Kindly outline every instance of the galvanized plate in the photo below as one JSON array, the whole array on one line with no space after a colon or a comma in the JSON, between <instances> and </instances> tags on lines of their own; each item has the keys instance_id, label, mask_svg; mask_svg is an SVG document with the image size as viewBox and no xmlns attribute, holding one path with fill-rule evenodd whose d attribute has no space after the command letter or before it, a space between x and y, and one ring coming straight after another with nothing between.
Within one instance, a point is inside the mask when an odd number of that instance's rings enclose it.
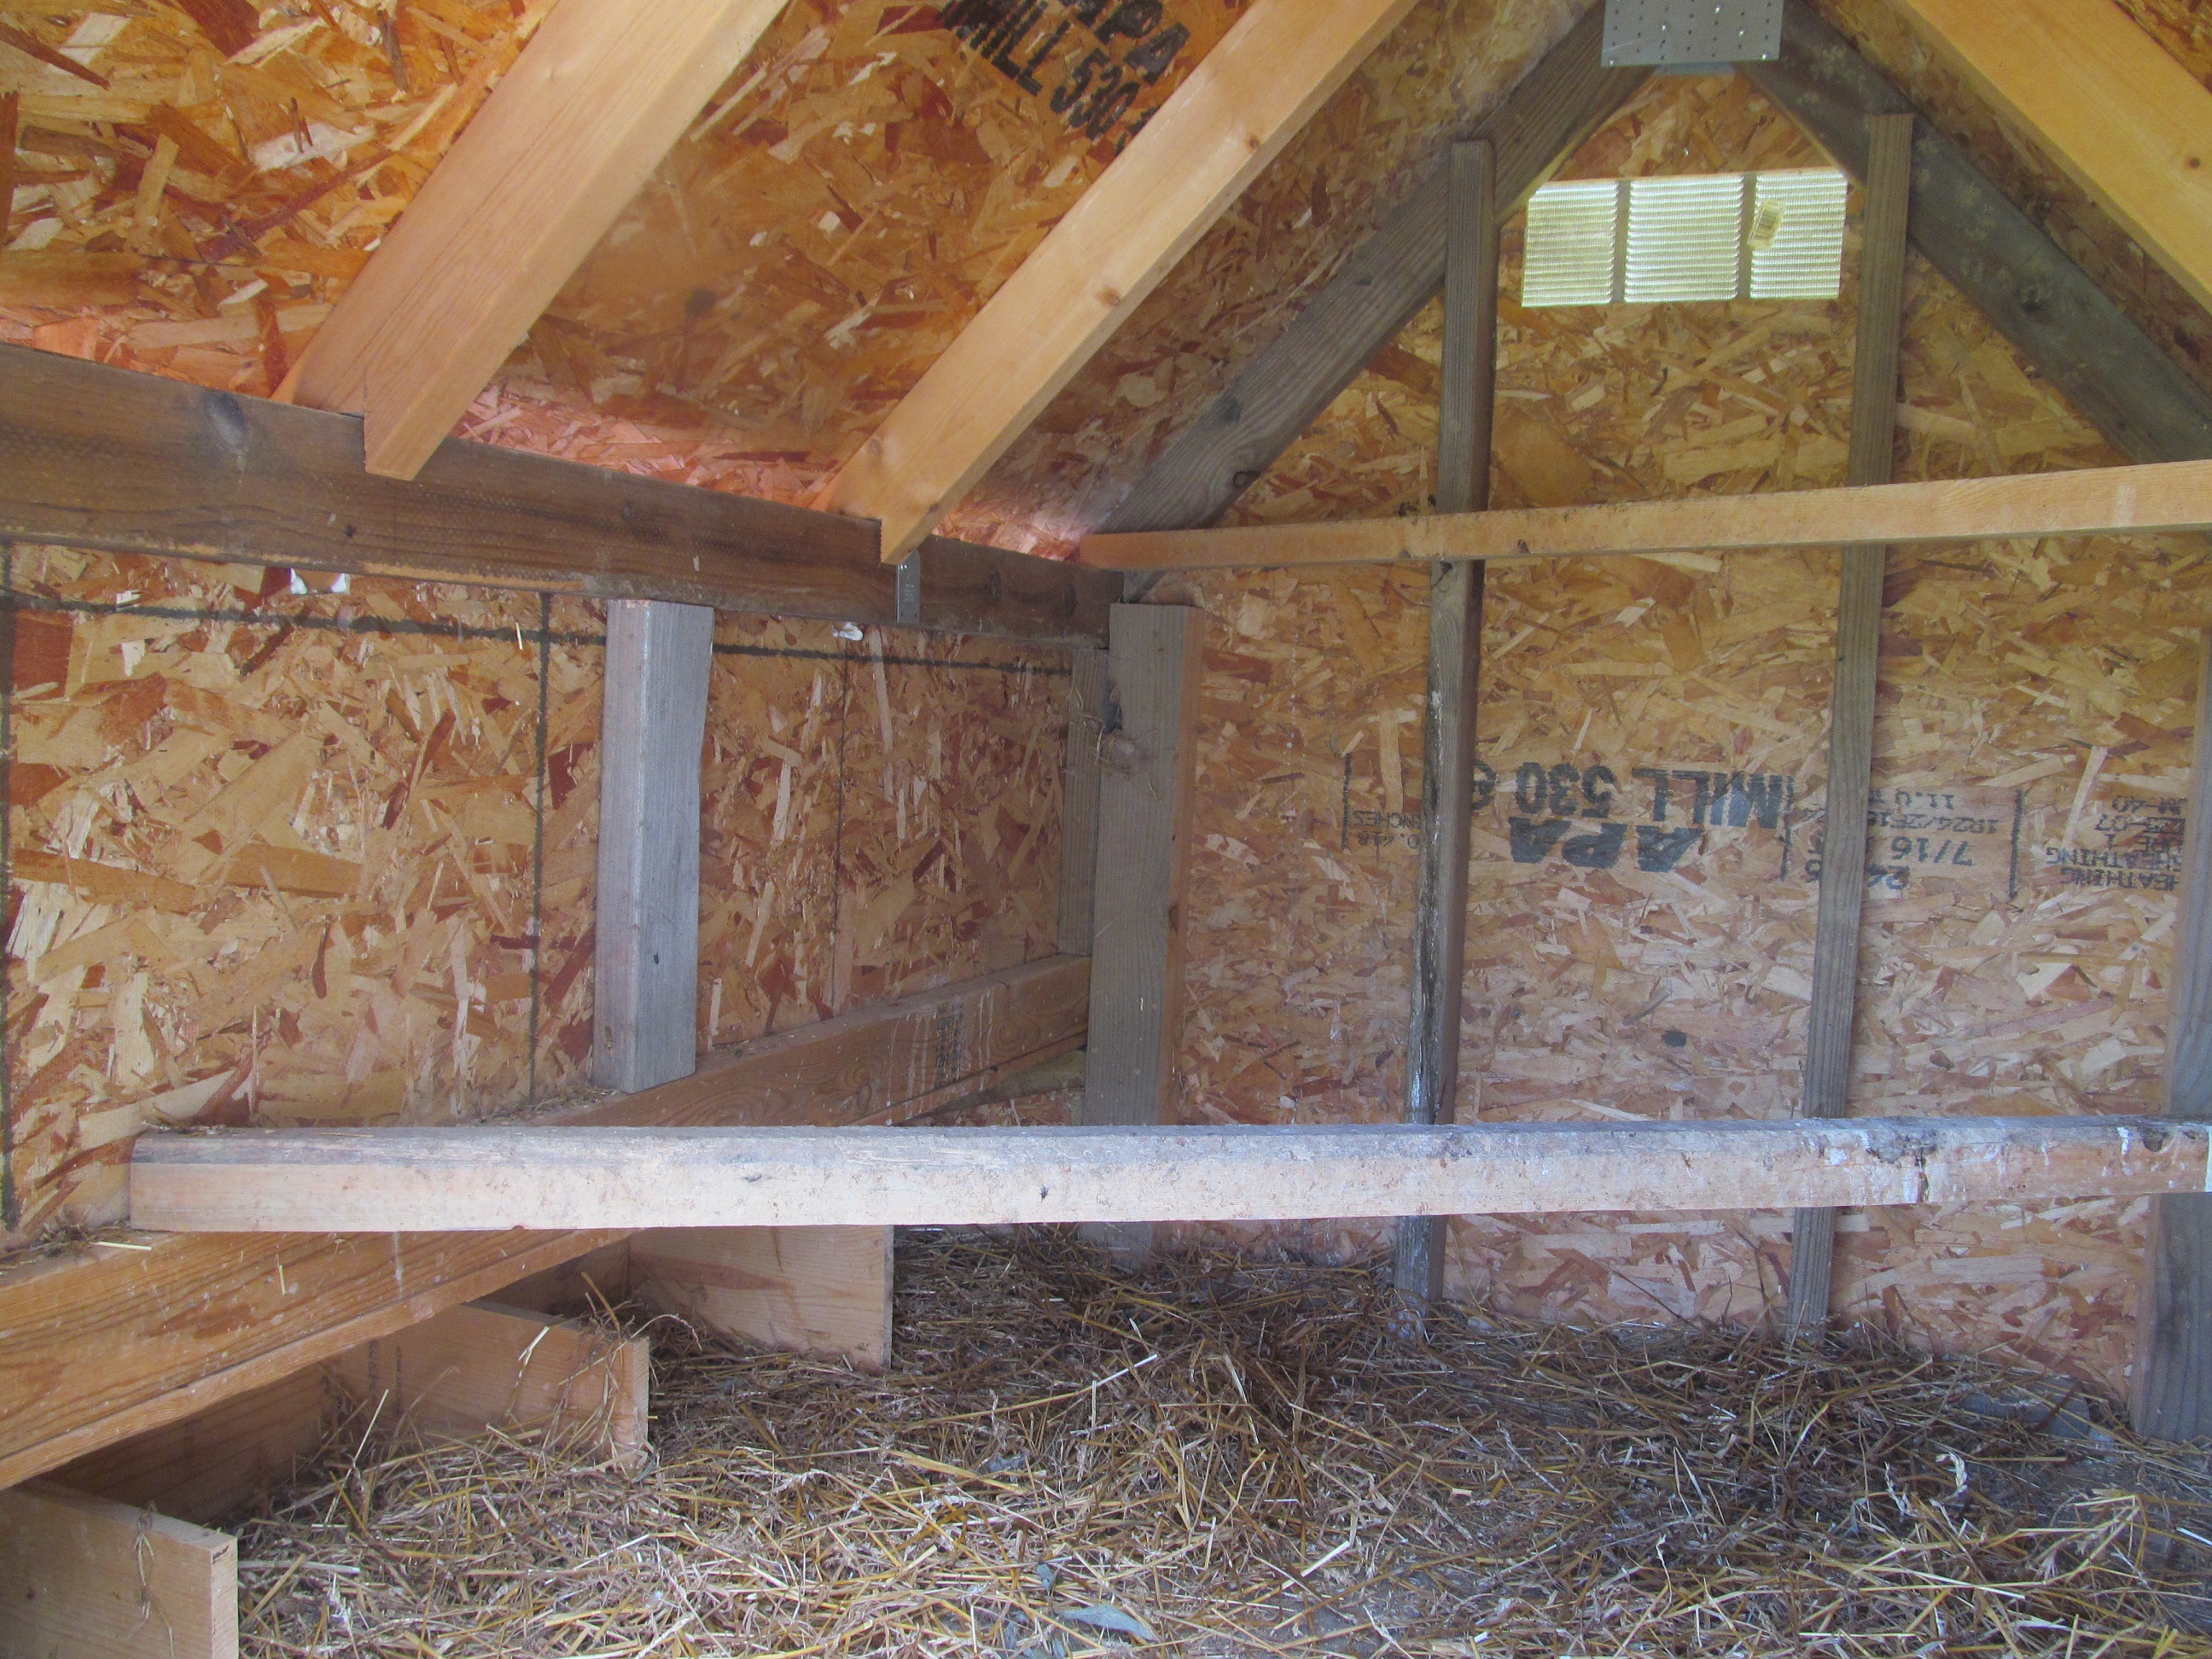
<instances>
[{"instance_id":1,"label":"galvanized plate","mask_svg":"<svg viewBox=\"0 0 2212 1659\"><path fill-rule=\"evenodd\" d=\"M1607 0L1601 58L1605 65L1717 66L1740 62L1771 60L1778 58L1784 0Z\"/></svg>"}]
</instances>

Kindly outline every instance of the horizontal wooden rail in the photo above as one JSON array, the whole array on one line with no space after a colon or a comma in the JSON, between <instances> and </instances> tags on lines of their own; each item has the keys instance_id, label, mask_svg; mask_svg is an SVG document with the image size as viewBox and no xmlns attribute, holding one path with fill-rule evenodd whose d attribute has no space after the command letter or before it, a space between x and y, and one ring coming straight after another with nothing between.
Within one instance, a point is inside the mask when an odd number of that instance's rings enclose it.
<instances>
[{"instance_id":1,"label":"horizontal wooden rail","mask_svg":"<svg viewBox=\"0 0 2212 1659\"><path fill-rule=\"evenodd\" d=\"M12 1485L135 1433L162 1425L599 1248L626 1231L452 1231L378 1237L332 1230L328 1218L313 1213L282 1233L250 1237L186 1231L132 1234L0 1274L0 1487ZM1081 1044L1086 1025L1089 960L1060 956L706 1055L694 1077L586 1108L562 1119L559 1134L605 1133L585 1126L894 1122L963 1097Z\"/></svg>"},{"instance_id":2,"label":"horizontal wooden rail","mask_svg":"<svg viewBox=\"0 0 2212 1659\"><path fill-rule=\"evenodd\" d=\"M113 551L707 605L726 610L1001 635L1053 642L1103 644L1119 580L1076 566L933 537L920 549L919 592L901 611L898 573L881 564L875 523L450 439L410 483L365 473L361 418L244 397L21 347L0 344L0 540L47 542Z\"/></svg>"},{"instance_id":3,"label":"horizontal wooden rail","mask_svg":"<svg viewBox=\"0 0 2212 1659\"><path fill-rule=\"evenodd\" d=\"M1569 556L1778 550L1857 543L1908 544L2057 536L2196 531L2212 528L2212 459L1972 479L1599 505L1223 529L1093 534L1081 544L1084 562L1108 569L1163 569L1448 560L1522 561Z\"/></svg>"},{"instance_id":4,"label":"horizontal wooden rail","mask_svg":"<svg viewBox=\"0 0 2212 1659\"><path fill-rule=\"evenodd\" d=\"M423 1130L234 1130L141 1138L131 1171L133 1214L143 1224L222 1231L286 1231L311 1224L374 1232L495 1228L996 1224L1281 1219L1632 1209L1683 1211L1997 1201L2204 1191L2212 1126L2152 1118L1964 1118L1267 1127L924 1129L887 1134L848 1129L625 1131L491 1127Z\"/></svg>"}]
</instances>

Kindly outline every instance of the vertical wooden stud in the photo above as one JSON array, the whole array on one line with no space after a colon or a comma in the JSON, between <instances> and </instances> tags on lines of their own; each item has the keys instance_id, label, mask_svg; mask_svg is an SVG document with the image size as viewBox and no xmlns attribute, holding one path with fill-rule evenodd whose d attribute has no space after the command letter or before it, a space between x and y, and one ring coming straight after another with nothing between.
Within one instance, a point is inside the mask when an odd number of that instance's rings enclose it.
<instances>
[{"instance_id":1,"label":"vertical wooden stud","mask_svg":"<svg viewBox=\"0 0 2212 1659\"><path fill-rule=\"evenodd\" d=\"M1847 1113L1858 969L1881 618L1887 550L1878 544L1848 546L1843 553L1823 847L1801 1116L1836 1118ZM1911 179L1912 115L1869 117L1866 216L1861 264L1849 482L1855 485L1888 483L1893 471L1902 297ZM1794 1214L1787 1328L1796 1337L1816 1333L1826 1327L1831 1301L1836 1211L1800 1208Z\"/></svg>"},{"instance_id":2,"label":"vertical wooden stud","mask_svg":"<svg viewBox=\"0 0 2212 1659\"><path fill-rule=\"evenodd\" d=\"M226 1534L40 1482L0 1492L0 1653L48 1659L234 1659L237 1653L237 1545Z\"/></svg>"},{"instance_id":3,"label":"vertical wooden stud","mask_svg":"<svg viewBox=\"0 0 2212 1659\"><path fill-rule=\"evenodd\" d=\"M690 1075L696 1066L701 767L714 623L712 609L653 601L609 602L594 967L594 1081L630 1093Z\"/></svg>"},{"instance_id":4,"label":"vertical wooden stud","mask_svg":"<svg viewBox=\"0 0 2212 1659\"><path fill-rule=\"evenodd\" d=\"M1167 1120L1182 1008L1184 902L1204 635L1202 612L1193 607L1120 605L1111 611L1107 706L1102 738L1091 994L1081 1121L1089 1124L1153 1124ZM1150 1255L1148 1224L1117 1224L1083 1231L1129 1266Z\"/></svg>"},{"instance_id":5,"label":"vertical wooden stud","mask_svg":"<svg viewBox=\"0 0 2212 1659\"><path fill-rule=\"evenodd\" d=\"M1440 563L1431 572L1427 693L1425 705L1421 835L1405 1115L1409 1123L1450 1122L1455 1115L1485 574L1480 562ZM1449 159L1443 384L1440 410L1437 509L1441 513L1478 512L1488 505L1494 378L1498 241L1494 158L1487 141L1455 143ZM1395 1277L1400 1291L1430 1301L1442 1296L1447 1218L1417 1216L1398 1223Z\"/></svg>"},{"instance_id":6,"label":"vertical wooden stud","mask_svg":"<svg viewBox=\"0 0 2212 1659\"><path fill-rule=\"evenodd\" d=\"M1061 866L1059 921L1059 948L1063 954L1088 955L1092 950L1093 898L1097 852L1101 743L1108 692L1108 653L1094 648L1077 647L1071 653L1066 756L1063 771Z\"/></svg>"},{"instance_id":7,"label":"vertical wooden stud","mask_svg":"<svg viewBox=\"0 0 2212 1659\"><path fill-rule=\"evenodd\" d=\"M2130 1405L2133 1426L2144 1435L2178 1442L2212 1436L2212 1195L2192 1194L2155 1197L2148 1217L2148 1249L2138 1304ZM2170 1116L2194 1121L2212 1120L2212 635L2207 636L2199 689L2191 786L2187 805L2168 1030L2166 1109Z\"/></svg>"}]
</instances>

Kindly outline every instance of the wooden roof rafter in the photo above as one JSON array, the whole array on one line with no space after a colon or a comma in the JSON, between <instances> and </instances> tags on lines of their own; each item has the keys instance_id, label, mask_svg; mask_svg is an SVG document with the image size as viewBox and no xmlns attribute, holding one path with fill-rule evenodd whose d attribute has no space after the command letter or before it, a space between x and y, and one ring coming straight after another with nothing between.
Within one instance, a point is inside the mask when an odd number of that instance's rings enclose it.
<instances>
[{"instance_id":1,"label":"wooden roof rafter","mask_svg":"<svg viewBox=\"0 0 2212 1659\"><path fill-rule=\"evenodd\" d=\"M1969 0L1901 0L1901 5L1941 54L1965 74L1990 102L2027 126L2042 142L2051 160L2134 237L2201 304L2212 310L2212 94L2112 0L2014 0L2000 8Z\"/></svg>"},{"instance_id":2,"label":"wooden roof rafter","mask_svg":"<svg viewBox=\"0 0 2212 1659\"><path fill-rule=\"evenodd\" d=\"M979 313L815 499L816 507L882 521L884 558L901 561L996 460L1411 7L1411 0L1257 0Z\"/></svg>"},{"instance_id":3,"label":"wooden roof rafter","mask_svg":"<svg viewBox=\"0 0 2212 1659\"><path fill-rule=\"evenodd\" d=\"M363 415L367 470L386 477L412 478L720 85L784 9L784 0L560 0L514 64L437 167L303 353L282 394L308 407Z\"/></svg>"}]
</instances>

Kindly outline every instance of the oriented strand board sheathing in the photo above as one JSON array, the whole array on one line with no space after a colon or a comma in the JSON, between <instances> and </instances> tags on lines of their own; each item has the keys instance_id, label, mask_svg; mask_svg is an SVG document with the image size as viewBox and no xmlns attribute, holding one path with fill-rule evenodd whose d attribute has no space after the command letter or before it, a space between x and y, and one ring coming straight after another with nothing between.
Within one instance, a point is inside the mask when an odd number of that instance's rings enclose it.
<instances>
[{"instance_id":1,"label":"oriented strand board sheathing","mask_svg":"<svg viewBox=\"0 0 2212 1659\"><path fill-rule=\"evenodd\" d=\"M16 671L9 704L10 1185L20 1224L114 1218L131 1138L144 1122L452 1122L520 1101L530 1091L538 608L535 596L362 580L343 593L290 595L283 573L20 547L10 558Z\"/></svg>"},{"instance_id":2,"label":"oriented strand board sheathing","mask_svg":"<svg viewBox=\"0 0 2212 1659\"><path fill-rule=\"evenodd\" d=\"M761 465L787 466L793 487L818 480L875 426L1227 29L1237 8L1223 1L951 0L941 6L890 0L795 0L556 301L518 362L536 377L619 415L709 410Z\"/></svg>"},{"instance_id":3,"label":"oriented strand board sheathing","mask_svg":"<svg viewBox=\"0 0 2212 1659\"><path fill-rule=\"evenodd\" d=\"M1847 453L1856 191L1844 294L1832 304L1742 301L1722 304L1526 309L1520 306L1522 219L1510 220L1503 236L1492 502L1506 507L1840 484ZM1226 522L1255 524L1425 510L1433 493L1442 312L1433 301L1239 501ZM1825 155L1738 76L1656 78L1562 168L1561 177L1591 178L1831 166Z\"/></svg>"},{"instance_id":4,"label":"oriented strand board sheathing","mask_svg":"<svg viewBox=\"0 0 2212 1659\"><path fill-rule=\"evenodd\" d=\"M292 592L289 573L18 546L9 561L16 671L9 700L8 1240L118 1218L130 1139L146 1123L448 1122L473 1119L579 1085L588 1073L604 613L588 600L362 580L341 591ZM719 629L706 767L701 1040L726 1044L1054 951L1065 652L902 632L842 639L827 626L730 617Z\"/></svg>"},{"instance_id":5,"label":"oriented strand board sheathing","mask_svg":"<svg viewBox=\"0 0 2212 1659\"><path fill-rule=\"evenodd\" d=\"M830 965L832 1011L842 1011L1055 953L1058 948L1059 804L1065 746L1067 653L1000 641L873 629L846 652L835 953Z\"/></svg>"},{"instance_id":6,"label":"oriented strand board sheathing","mask_svg":"<svg viewBox=\"0 0 2212 1659\"><path fill-rule=\"evenodd\" d=\"M1345 572L1222 572L1168 579L1158 596L1206 610L1207 639L1185 939L1188 1002L1177 1080L1181 1121L1225 1123L1393 1120L1402 1097L1411 912L1417 877L1410 836L1419 799L1419 706L1425 684L1427 573L1365 568ZM1371 1226L1316 1224L1295 1227L1177 1230L1260 1249L1342 1257L1375 1249L1384 1236Z\"/></svg>"},{"instance_id":7,"label":"oriented strand board sheathing","mask_svg":"<svg viewBox=\"0 0 2212 1659\"><path fill-rule=\"evenodd\" d=\"M319 4L273 10L237 0L189 5L11 8L9 25L80 69L73 71L0 46L0 92L21 94L15 201L0 264L0 298L11 308L11 339L40 330L38 343L248 392L272 388L382 234L509 65L546 7L501 0L411 0L383 8Z\"/></svg>"}]
</instances>

